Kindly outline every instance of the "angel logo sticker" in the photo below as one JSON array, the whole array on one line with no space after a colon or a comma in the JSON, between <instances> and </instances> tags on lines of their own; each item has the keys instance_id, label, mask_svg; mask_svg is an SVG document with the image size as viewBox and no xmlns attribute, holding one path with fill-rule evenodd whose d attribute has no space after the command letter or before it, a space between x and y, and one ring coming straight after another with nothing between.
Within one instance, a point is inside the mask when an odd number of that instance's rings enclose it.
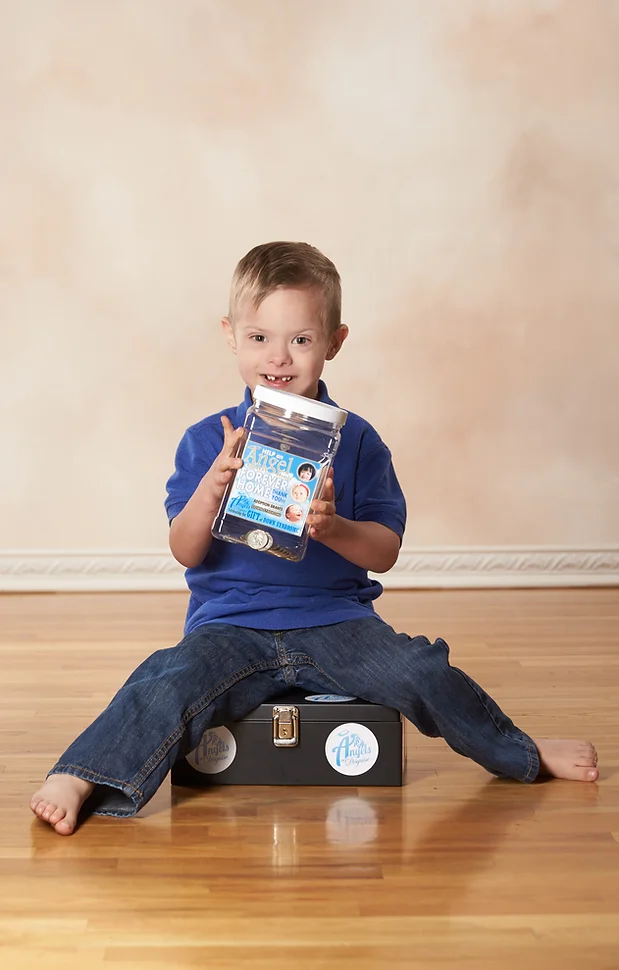
<instances>
[{"instance_id":1,"label":"angel logo sticker","mask_svg":"<svg viewBox=\"0 0 619 970\"><path fill-rule=\"evenodd\" d=\"M237 749L235 738L227 727L222 727L206 730L199 744L185 759L195 769L206 774L215 774L223 771L230 766L236 757Z\"/></svg>"},{"instance_id":2,"label":"angel logo sticker","mask_svg":"<svg viewBox=\"0 0 619 970\"><path fill-rule=\"evenodd\" d=\"M332 768L342 774L350 776L360 775L370 770L377 761L379 750L378 740L371 730L365 726L354 722L350 722L336 727L329 735L325 744L325 753L328 761Z\"/></svg>"}]
</instances>

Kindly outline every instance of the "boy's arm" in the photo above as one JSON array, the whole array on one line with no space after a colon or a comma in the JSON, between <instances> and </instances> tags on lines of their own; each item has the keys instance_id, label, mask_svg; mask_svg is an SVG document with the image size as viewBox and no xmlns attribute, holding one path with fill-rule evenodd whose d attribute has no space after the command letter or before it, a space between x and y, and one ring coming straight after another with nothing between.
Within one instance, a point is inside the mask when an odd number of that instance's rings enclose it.
<instances>
[{"instance_id":1,"label":"boy's arm","mask_svg":"<svg viewBox=\"0 0 619 970\"><path fill-rule=\"evenodd\" d=\"M235 457L239 441L244 433L242 428L235 430L229 419L225 415L220 419L224 429L224 441L223 448L211 467L201 480L195 491L180 513L171 522L169 537L170 548L177 561L187 568L198 566L205 558L210 548L212 540L211 530L226 488L236 470L242 466L242 459Z\"/></svg>"},{"instance_id":2,"label":"boy's arm","mask_svg":"<svg viewBox=\"0 0 619 970\"><path fill-rule=\"evenodd\" d=\"M353 521L336 515L332 472L325 485L321 499L312 503L312 510L308 518L310 525L310 536L361 568L377 573L386 572L396 563L400 548L400 537L391 529L377 522L365 521Z\"/></svg>"}]
</instances>

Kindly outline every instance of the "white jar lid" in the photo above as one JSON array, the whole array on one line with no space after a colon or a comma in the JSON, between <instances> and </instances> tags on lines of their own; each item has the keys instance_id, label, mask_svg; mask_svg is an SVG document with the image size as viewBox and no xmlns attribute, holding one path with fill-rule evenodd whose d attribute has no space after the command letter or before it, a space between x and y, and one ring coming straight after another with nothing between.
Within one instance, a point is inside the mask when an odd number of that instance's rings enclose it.
<instances>
[{"instance_id":1,"label":"white jar lid","mask_svg":"<svg viewBox=\"0 0 619 970\"><path fill-rule=\"evenodd\" d=\"M262 385L257 385L253 393L254 399L276 406L289 413L314 418L340 428L345 424L347 417L347 412L332 405L299 395Z\"/></svg>"}]
</instances>

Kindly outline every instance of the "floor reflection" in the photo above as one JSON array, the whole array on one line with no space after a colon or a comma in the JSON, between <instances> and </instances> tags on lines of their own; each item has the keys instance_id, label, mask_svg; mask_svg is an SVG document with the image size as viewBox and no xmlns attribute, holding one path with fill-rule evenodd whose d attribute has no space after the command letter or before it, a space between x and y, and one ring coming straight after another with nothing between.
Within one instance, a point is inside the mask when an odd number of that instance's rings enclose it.
<instances>
[{"instance_id":1,"label":"floor reflection","mask_svg":"<svg viewBox=\"0 0 619 970\"><path fill-rule=\"evenodd\" d=\"M379 830L378 813L370 801L361 796L350 796L336 800L329 809L325 821L325 833L328 842L337 845L363 845L373 842L377 839Z\"/></svg>"}]
</instances>

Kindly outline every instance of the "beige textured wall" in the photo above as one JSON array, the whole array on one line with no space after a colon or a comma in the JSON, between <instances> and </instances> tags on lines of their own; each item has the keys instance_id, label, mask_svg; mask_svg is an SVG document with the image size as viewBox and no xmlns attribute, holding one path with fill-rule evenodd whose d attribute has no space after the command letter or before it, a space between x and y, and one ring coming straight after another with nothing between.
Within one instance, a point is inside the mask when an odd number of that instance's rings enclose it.
<instances>
[{"instance_id":1,"label":"beige textured wall","mask_svg":"<svg viewBox=\"0 0 619 970\"><path fill-rule=\"evenodd\" d=\"M342 356L326 369L331 392L343 404L370 417L391 444L410 506L407 546L619 543L619 4L613 0L259 0L0 0L0 261L1 547L19 549L140 549L166 546L163 488L177 442L188 423L240 399L242 389L218 328L234 263L251 245L273 238L308 239L338 263L345 283L345 317L353 332Z\"/></svg>"}]
</instances>

